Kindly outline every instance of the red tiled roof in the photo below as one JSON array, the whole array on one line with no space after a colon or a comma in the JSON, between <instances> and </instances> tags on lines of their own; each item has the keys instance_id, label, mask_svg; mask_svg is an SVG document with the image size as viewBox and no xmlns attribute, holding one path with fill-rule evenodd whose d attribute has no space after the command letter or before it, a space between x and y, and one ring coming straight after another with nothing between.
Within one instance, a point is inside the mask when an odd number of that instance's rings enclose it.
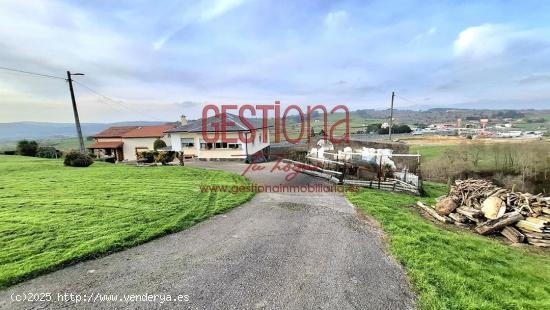
<instances>
[{"instance_id":1,"label":"red tiled roof","mask_svg":"<svg viewBox=\"0 0 550 310\"><path fill-rule=\"evenodd\" d=\"M122 137L122 135L139 127L137 126L115 126L107 129L95 135L94 136L94 137L99 138L118 138Z\"/></svg>"},{"instance_id":2,"label":"red tiled roof","mask_svg":"<svg viewBox=\"0 0 550 310\"><path fill-rule=\"evenodd\" d=\"M154 137L159 138L164 136L164 131L177 127L174 125L158 125L156 126L141 126L127 132L122 135L123 138L141 138Z\"/></svg>"},{"instance_id":3,"label":"red tiled roof","mask_svg":"<svg viewBox=\"0 0 550 310\"><path fill-rule=\"evenodd\" d=\"M115 141L111 142L97 142L87 148L91 149L114 149L119 148L123 146L123 142L121 141Z\"/></svg>"}]
</instances>

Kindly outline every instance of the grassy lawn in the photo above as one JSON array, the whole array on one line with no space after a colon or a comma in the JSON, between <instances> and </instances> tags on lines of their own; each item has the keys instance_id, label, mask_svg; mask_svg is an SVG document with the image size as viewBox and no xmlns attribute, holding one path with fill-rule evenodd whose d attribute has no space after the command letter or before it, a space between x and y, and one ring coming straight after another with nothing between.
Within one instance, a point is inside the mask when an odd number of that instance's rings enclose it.
<instances>
[{"instance_id":1,"label":"grassy lawn","mask_svg":"<svg viewBox=\"0 0 550 310\"><path fill-rule=\"evenodd\" d=\"M64 167L62 161L14 156L0 156L0 288L33 276L81 260L133 246L162 235L184 229L210 216L243 203L252 197L253 193L200 193L199 185L215 183L223 185L244 184L250 182L243 177L224 172L185 167L156 167L140 168L131 166L96 163L87 168Z\"/></svg>"},{"instance_id":2,"label":"grassy lawn","mask_svg":"<svg viewBox=\"0 0 550 310\"><path fill-rule=\"evenodd\" d=\"M458 150L463 146L459 145L411 145L409 149L409 153L414 154L419 153L422 157L422 162L427 162L441 157L445 151L454 151Z\"/></svg>"},{"instance_id":3,"label":"grassy lawn","mask_svg":"<svg viewBox=\"0 0 550 310\"><path fill-rule=\"evenodd\" d=\"M348 193L348 197L354 204L374 217L381 223L388 237L390 250L394 256L406 269L414 288L419 294L418 306L422 309L550 309L550 256L536 251L512 247L499 241L476 235L467 231L452 227L447 230L421 217L416 209L406 207L415 203L418 198L406 195L386 192L369 189L356 193ZM428 201L446 192L445 185L427 184Z\"/></svg>"}]
</instances>

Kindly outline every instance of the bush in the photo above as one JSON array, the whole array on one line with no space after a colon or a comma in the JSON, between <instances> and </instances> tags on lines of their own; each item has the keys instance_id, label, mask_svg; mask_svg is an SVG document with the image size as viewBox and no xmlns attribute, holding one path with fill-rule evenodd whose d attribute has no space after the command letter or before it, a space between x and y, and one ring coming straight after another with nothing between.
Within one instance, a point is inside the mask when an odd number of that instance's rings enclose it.
<instances>
[{"instance_id":1,"label":"bush","mask_svg":"<svg viewBox=\"0 0 550 310\"><path fill-rule=\"evenodd\" d=\"M75 151L69 151L65 156L64 165L68 166L77 167L86 167L90 166L93 162L93 160L89 155L80 153L81 152Z\"/></svg>"},{"instance_id":2,"label":"bush","mask_svg":"<svg viewBox=\"0 0 550 310\"><path fill-rule=\"evenodd\" d=\"M159 154L155 155L155 161L158 162L162 163L164 165L173 161L174 161L176 154L176 152L172 151L163 151L157 153Z\"/></svg>"},{"instance_id":3,"label":"bush","mask_svg":"<svg viewBox=\"0 0 550 310\"><path fill-rule=\"evenodd\" d=\"M4 151L3 154L6 155L15 155L16 153L16 151L10 150L6 151Z\"/></svg>"},{"instance_id":4,"label":"bush","mask_svg":"<svg viewBox=\"0 0 550 310\"><path fill-rule=\"evenodd\" d=\"M412 131L412 129L407 125L393 125L392 128L392 134L409 133L413 132ZM387 128L382 128L378 129L378 134L389 134L389 127L385 127Z\"/></svg>"},{"instance_id":5,"label":"bush","mask_svg":"<svg viewBox=\"0 0 550 310\"><path fill-rule=\"evenodd\" d=\"M138 154L138 160L142 161L146 163L153 163L155 160L155 156L158 155L158 152L154 151L144 151L139 153Z\"/></svg>"},{"instance_id":6,"label":"bush","mask_svg":"<svg viewBox=\"0 0 550 310\"><path fill-rule=\"evenodd\" d=\"M35 156L37 152L38 147L38 143L35 141L22 140L17 142L17 152L19 155L26 156Z\"/></svg>"},{"instance_id":7,"label":"bush","mask_svg":"<svg viewBox=\"0 0 550 310\"><path fill-rule=\"evenodd\" d=\"M160 139L158 139L154 141L154 143L153 147L155 151L162 148L167 147L167 144L165 143L166 142Z\"/></svg>"},{"instance_id":8,"label":"bush","mask_svg":"<svg viewBox=\"0 0 550 310\"><path fill-rule=\"evenodd\" d=\"M47 146L39 146L36 153L36 157L45 158L57 158L61 156L61 152L55 149L55 147Z\"/></svg>"}]
</instances>

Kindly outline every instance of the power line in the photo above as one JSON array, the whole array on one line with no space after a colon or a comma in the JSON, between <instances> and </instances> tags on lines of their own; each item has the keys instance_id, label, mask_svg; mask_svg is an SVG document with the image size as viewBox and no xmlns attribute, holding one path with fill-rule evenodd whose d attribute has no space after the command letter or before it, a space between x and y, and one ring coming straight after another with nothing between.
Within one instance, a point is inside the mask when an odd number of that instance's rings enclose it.
<instances>
[{"instance_id":1,"label":"power line","mask_svg":"<svg viewBox=\"0 0 550 310\"><path fill-rule=\"evenodd\" d=\"M89 91L90 92L97 96L105 103L106 103L105 99L106 100L117 104L132 112L137 113L141 115L158 121L163 121L159 119L150 115L144 113L135 109L129 107L124 104L123 104L121 100L116 100L108 96L104 95L84 84L78 81L73 81L77 84L83 87Z\"/></svg>"},{"instance_id":2,"label":"power line","mask_svg":"<svg viewBox=\"0 0 550 310\"><path fill-rule=\"evenodd\" d=\"M396 95L398 94L394 95L399 98L409 102L412 103L420 105L423 105L420 102L407 98L401 95Z\"/></svg>"},{"instance_id":3,"label":"power line","mask_svg":"<svg viewBox=\"0 0 550 310\"><path fill-rule=\"evenodd\" d=\"M0 69L13 72L22 73L37 76L56 79L66 80L66 78L62 77L44 74L33 72L16 69L11 68L3 67L0 66Z\"/></svg>"}]
</instances>

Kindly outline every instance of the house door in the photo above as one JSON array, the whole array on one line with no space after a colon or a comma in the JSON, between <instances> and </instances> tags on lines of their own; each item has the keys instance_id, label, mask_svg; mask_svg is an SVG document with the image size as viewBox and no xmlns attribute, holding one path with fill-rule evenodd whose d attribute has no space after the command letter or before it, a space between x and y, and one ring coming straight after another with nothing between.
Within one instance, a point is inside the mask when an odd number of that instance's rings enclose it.
<instances>
[{"instance_id":1,"label":"house door","mask_svg":"<svg viewBox=\"0 0 550 310\"><path fill-rule=\"evenodd\" d=\"M124 156L122 148L119 148L115 150L116 154L117 161L122 161L124 160Z\"/></svg>"}]
</instances>

